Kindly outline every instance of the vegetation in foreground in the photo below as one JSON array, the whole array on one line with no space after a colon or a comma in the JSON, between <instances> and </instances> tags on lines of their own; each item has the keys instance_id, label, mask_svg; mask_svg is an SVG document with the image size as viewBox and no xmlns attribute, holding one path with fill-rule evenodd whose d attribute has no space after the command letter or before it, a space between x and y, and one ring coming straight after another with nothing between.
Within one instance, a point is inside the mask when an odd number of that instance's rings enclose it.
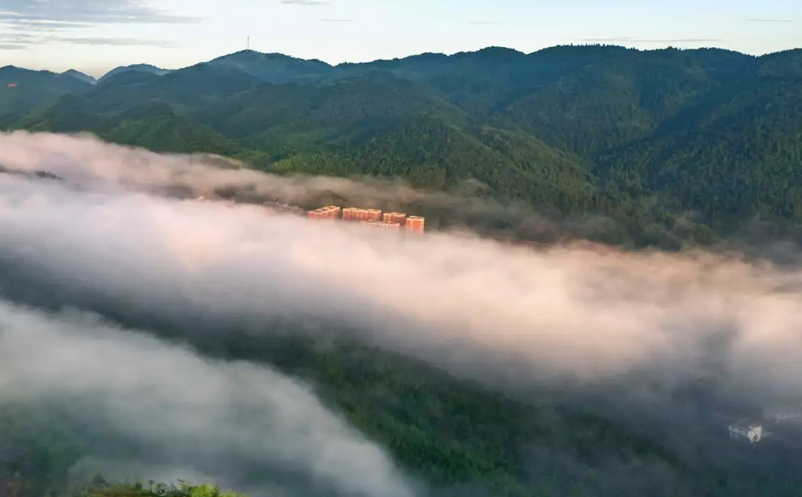
<instances>
[{"instance_id":1,"label":"vegetation in foreground","mask_svg":"<svg viewBox=\"0 0 802 497\"><path fill-rule=\"evenodd\" d=\"M717 447L710 463L700 463L670 447L665 440L645 435L621 423L568 406L550 405L541 397L535 403L516 399L473 382L459 380L432 367L403 357L344 342L321 348L298 338L270 342L232 343L226 351L210 346L206 352L254 360L258 357L314 384L324 401L372 439L386 446L397 463L408 473L426 482L433 495L477 495L521 497L618 495L623 497L644 495L682 497L690 495L725 496L795 496L802 483L797 474L785 472L789 455L777 454L773 447ZM89 487L69 483L68 470L86 450L78 430L68 428L68 419L55 422L42 413L5 405L0 430L5 444L0 476L21 483L18 496L74 495L83 491L96 496L128 495L152 495L197 496L214 495L215 487L203 486L98 485L98 478ZM722 430L721 444L731 443Z\"/></svg>"}]
</instances>

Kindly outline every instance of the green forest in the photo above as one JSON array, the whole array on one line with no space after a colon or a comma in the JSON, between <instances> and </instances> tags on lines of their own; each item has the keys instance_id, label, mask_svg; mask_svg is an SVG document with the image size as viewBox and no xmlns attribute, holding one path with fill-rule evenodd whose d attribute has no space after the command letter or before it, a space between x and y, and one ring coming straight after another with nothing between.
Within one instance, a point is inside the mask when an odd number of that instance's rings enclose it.
<instances>
[{"instance_id":1,"label":"green forest","mask_svg":"<svg viewBox=\"0 0 802 497\"><path fill-rule=\"evenodd\" d=\"M275 173L402 178L419 189L457 191L468 180L487 185L482 194L506 202L524 203L534 212L574 221L605 216L616 228L587 230L583 235L610 243L677 248L686 243L711 243L740 232L754 220L771 223L776 234L791 235L802 214L798 185L802 146L802 49L756 57L720 49L670 49L643 51L613 46L557 46L528 54L497 47L452 55L426 54L399 59L336 66L279 55L242 51L180 70L166 71L144 65L116 69L94 86L73 76L10 67L0 68L0 128L61 132L89 131L109 141L165 152L206 152L235 157L259 169Z\"/></svg>"},{"instance_id":2,"label":"green forest","mask_svg":"<svg viewBox=\"0 0 802 497\"><path fill-rule=\"evenodd\" d=\"M578 407L547 400L551 395L542 391L535 402L475 382L458 379L430 365L397 354L385 352L351 342L339 342L323 348L303 338L284 338L266 341L233 339L196 345L204 353L273 364L282 371L310 382L327 405L341 414L365 435L386 447L400 468L427 484L425 495L462 497L469 496L542 497L617 495L625 497L644 495L672 497L702 496L728 497L768 495L798 496L802 483L797 473L788 473L786 457L774 446L745 448L727 440L725 433L708 433L709 440L697 440L714 458L701 462L659 438ZM76 422L38 407L5 402L0 407L0 479L6 486L4 497L48 496L59 497L218 497L237 497L212 485L167 485L153 482L107 483L99 474L88 482L71 476L69 470L89 449ZM107 444L120 443L109 437Z\"/></svg>"}]
</instances>

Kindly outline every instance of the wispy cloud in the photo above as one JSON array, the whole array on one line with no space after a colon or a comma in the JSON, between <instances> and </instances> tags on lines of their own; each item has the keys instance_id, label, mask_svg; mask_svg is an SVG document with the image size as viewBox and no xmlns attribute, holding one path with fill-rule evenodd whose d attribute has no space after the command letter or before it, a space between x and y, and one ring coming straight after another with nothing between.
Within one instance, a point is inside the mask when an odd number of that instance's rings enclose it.
<instances>
[{"instance_id":1,"label":"wispy cloud","mask_svg":"<svg viewBox=\"0 0 802 497\"><path fill-rule=\"evenodd\" d=\"M704 43L723 42L727 40L712 38L657 38L621 37L610 37L606 38L586 38L574 39L574 41L586 43L654 43L658 44L667 43Z\"/></svg>"},{"instance_id":2,"label":"wispy cloud","mask_svg":"<svg viewBox=\"0 0 802 497\"><path fill-rule=\"evenodd\" d=\"M794 22L793 19L779 18L751 18L746 20L746 22L759 23L789 23Z\"/></svg>"},{"instance_id":3,"label":"wispy cloud","mask_svg":"<svg viewBox=\"0 0 802 497\"><path fill-rule=\"evenodd\" d=\"M0 13L0 19L4 22L24 22L28 23L46 21L53 21L63 23L95 24L146 23L180 23L197 22L198 18L172 14L166 11L152 7L150 2L143 0L108 0L100 2L88 2L81 0L4 0L4 8Z\"/></svg>"},{"instance_id":4,"label":"wispy cloud","mask_svg":"<svg viewBox=\"0 0 802 497\"><path fill-rule=\"evenodd\" d=\"M147 46L163 48L175 48L179 45L173 42L165 40L154 40L130 38L104 38L82 37L65 37L52 40L62 43L83 45L106 46Z\"/></svg>"},{"instance_id":5,"label":"wispy cloud","mask_svg":"<svg viewBox=\"0 0 802 497\"><path fill-rule=\"evenodd\" d=\"M11 45L25 45L50 41L44 33L53 31L84 30L97 25L110 24L138 24L193 23L201 20L198 18L174 14L154 7L147 0L108 0L96 2L88 2L80 0L3 0L3 8L0 12L0 31L7 33L25 33L28 37L24 40ZM164 46L166 42L147 40L140 40L135 43L131 39L125 42L113 44ZM82 43L90 38L83 37L71 38L66 37L58 41L70 43Z\"/></svg>"},{"instance_id":6,"label":"wispy cloud","mask_svg":"<svg viewBox=\"0 0 802 497\"><path fill-rule=\"evenodd\" d=\"M327 5L331 2L324 0L282 0L281 2L282 4L304 6L318 6Z\"/></svg>"},{"instance_id":7,"label":"wispy cloud","mask_svg":"<svg viewBox=\"0 0 802 497\"><path fill-rule=\"evenodd\" d=\"M350 19L327 18L326 18L324 18L320 20L324 22L335 23L349 23L353 21Z\"/></svg>"},{"instance_id":8,"label":"wispy cloud","mask_svg":"<svg viewBox=\"0 0 802 497\"><path fill-rule=\"evenodd\" d=\"M0 31L0 50L21 50L23 49L34 40L34 36L28 33L21 31L14 31L4 32Z\"/></svg>"},{"instance_id":9,"label":"wispy cloud","mask_svg":"<svg viewBox=\"0 0 802 497\"><path fill-rule=\"evenodd\" d=\"M477 20L473 21L469 21L468 24L475 25L499 25L500 23L496 21L486 20Z\"/></svg>"},{"instance_id":10,"label":"wispy cloud","mask_svg":"<svg viewBox=\"0 0 802 497\"><path fill-rule=\"evenodd\" d=\"M23 49L32 44L64 44L106 46L148 46L164 48L174 48L178 45L170 41L164 40L129 38L88 37L56 35L64 30L47 31L43 33L35 34L19 30L6 33L0 33L0 50L16 50Z\"/></svg>"}]
</instances>

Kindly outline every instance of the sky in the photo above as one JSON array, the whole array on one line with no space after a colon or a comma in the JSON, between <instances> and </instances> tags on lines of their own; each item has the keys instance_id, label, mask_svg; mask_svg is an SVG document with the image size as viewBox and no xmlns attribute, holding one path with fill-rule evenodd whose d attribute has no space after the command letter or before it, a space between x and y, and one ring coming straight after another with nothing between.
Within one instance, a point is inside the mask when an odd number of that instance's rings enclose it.
<instances>
[{"instance_id":1,"label":"sky","mask_svg":"<svg viewBox=\"0 0 802 497\"><path fill-rule=\"evenodd\" d=\"M492 46L504 46L528 52L559 44L584 43L609 43L641 48L716 46L758 55L802 46L802 2L795 0L656 0L645 2L638 0L563 0L558 2L531 0L200 0L0 0L0 64L58 71L73 68L98 76L116 66L145 62L172 70L243 49L250 35L250 48L263 52L278 52L305 58L316 58L330 63L353 62L399 57L426 52L452 53Z\"/></svg>"}]
</instances>

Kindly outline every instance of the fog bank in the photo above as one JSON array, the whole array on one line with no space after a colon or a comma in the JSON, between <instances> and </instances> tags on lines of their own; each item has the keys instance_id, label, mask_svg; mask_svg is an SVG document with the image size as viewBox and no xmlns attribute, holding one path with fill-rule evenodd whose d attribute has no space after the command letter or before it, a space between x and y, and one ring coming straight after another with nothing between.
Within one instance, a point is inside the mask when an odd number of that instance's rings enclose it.
<instances>
[{"instance_id":1,"label":"fog bank","mask_svg":"<svg viewBox=\"0 0 802 497\"><path fill-rule=\"evenodd\" d=\"M76 471L101 471L108 476L174 481L178 478L216 482L226 487L251 491L253 496L282 495L343 495L411 497L415 494L381 448L371 443L322 405L308 387L266 367L242 362L219 362L200 357L188 349L166 343L104 323L95 316L73 311L50 315L0 302L0 400L45 408L62 422L80 423L85 431L80 435L90 452L78 465Z\"/></svg>"},{"instance_id":2,"label":"fog bank","mask_svg":"<svg viewBox=\"0 0 802 497\"><path fill-rule=\"evenodd\" d=\"M0 294L9 300L51 309L70 304L196 345L300 332L319 338L356 338L367 344L422 359L462 377L478 378L497 388L520 393L530 385L565 385L604 394L603 401L638 407L641 423L659 422L666 443L691 443L698 438L716 440L727 435L694 425L703 415L699 407L715 412L733 405L763 406L778 402L797 404L802 397L802 342L797 323L802 322L802 271L705 252L676 254L599 252L565 245L541 251L518 249L474 237L438 233L402 238L352 225L321 222L273 214L260 207L179 201L160 194L177 183L191 186L196 193L226 188L259 189L283 198L306 195L310 184L346 184L330 178L306 178L302 184L249 171L211 170L184 157L150 154L76 137L16 134L0 137L4 165L27 171L46 169L70 179L64 182L0 174ZM377 196L376 185L349 181L347 188ZM666 425L682 426L669 434Z\"/></svg>"},{"instance_id":3,"label":"fog bank","mask_svg":"<svg viewBox=\"0 0 802 497\"><path fill-rule=\"evenodd\" d=\"M802 316L799 275L706 254L685 255L604 253L561 247L542 252L507 247L491 242L439 234L400 239L356 226L323 223L272 214L258 207L229 207L223 204L185 202L136 193L77 192L55 182L0 176L0 258L22 268L38 269L51 282L71 290L113 296L121 305L152 313L201 315L224 322L257 323L264 319L285 318L344 322L366 331L376 345L412 348L422 353L433 348L477 349L530 365L532 374L567 375L588 381L607 375L618 375L647 367L678 375L696 374L705 366L709 344L725 347L728 374L748 377L759 371L761 380L794 392L801 373L787 361L799 351L795 321Z\"/></svg>"}]
</instances>

